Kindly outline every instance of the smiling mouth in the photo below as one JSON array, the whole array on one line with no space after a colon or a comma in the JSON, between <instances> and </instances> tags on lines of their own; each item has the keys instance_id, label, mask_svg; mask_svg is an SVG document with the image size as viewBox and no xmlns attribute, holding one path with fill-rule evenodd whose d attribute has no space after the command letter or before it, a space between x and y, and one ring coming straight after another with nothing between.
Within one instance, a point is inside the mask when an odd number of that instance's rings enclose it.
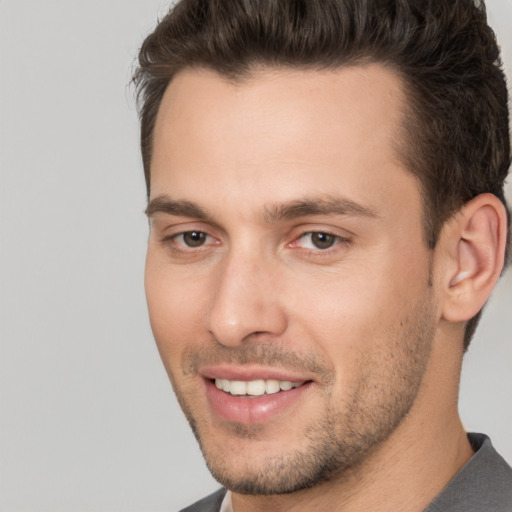
<instances>
[{"instance_id":1,"label":"smiling mouth","mask_svg":"<svg viewBox=\"0 0 512 512\"><path fill-rule=\"evenodd\" d=\"M218 389L223 391L233 396L259 397L265 395L270 395L291 390L299 387L309 381L292 382L290 381L281 381L273 379L261 379L248 381L244 381L223 379L213 379L211 380Z\"/></svg>"}]
</instances>

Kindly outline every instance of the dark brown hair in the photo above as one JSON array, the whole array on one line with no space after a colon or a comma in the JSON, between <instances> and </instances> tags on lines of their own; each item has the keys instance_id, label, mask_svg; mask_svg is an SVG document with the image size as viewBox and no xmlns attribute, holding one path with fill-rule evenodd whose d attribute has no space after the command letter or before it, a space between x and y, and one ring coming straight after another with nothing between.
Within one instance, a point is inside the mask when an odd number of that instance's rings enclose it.
<instances>
[{"instance_id":1,"label":"dark brown hair","mask_svg":"<svg viewBox=\"0 0 512 512\"><path fill-rule=\"evenodd\" d=\"M442 224L469 200L484 192L495 194L506 206L503 187L510 163L510 148L506 83L494 34L487 23L484 3L468 0L181 0L159 23L154 31L145 39L139 54L139 66L134 76L140 106L142 155L148 193L150 189L150 169L154 123L161 100L169 82L178 71L192 67L208 67L233 80L244 80L255 68L272 66L317 69L334 69L342 66L378 62L395 70L403 80L409 103L400 145L400 154L409 170L420 180L424 203L425 238L429 248L434 249ZM467 349L481 314L467 322L464 345Z\"/></svg>"}]
</instances>

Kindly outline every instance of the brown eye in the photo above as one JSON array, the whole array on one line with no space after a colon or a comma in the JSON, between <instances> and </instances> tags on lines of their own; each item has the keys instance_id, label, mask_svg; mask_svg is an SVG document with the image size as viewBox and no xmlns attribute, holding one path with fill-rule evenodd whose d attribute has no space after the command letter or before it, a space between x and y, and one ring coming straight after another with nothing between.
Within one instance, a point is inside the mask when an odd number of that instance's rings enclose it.
<instances>
[{"instance_id":1,"label":"brown eye","mask_svg":"<svg viewBox=\"0 0 512 512\"><path fill-rule=\"evenodd\" d=\"M190 247L198 247L204 244L207 236L206 233L199 231L190 231L182 234L181 236L184 244Z\"/></svg>"},{"instance_id":2,"label":"brown eye","mask_svg":"<svg viewBox=\"0 0 512 512\"><path fill-rule=\"evenodd\" d=\"M311 238L311 243L315 248L320 249L327 249L333 246L336 242L339 237L328 233L318 232L314 232L310 234Z\"/></svg>"}]
</instances>

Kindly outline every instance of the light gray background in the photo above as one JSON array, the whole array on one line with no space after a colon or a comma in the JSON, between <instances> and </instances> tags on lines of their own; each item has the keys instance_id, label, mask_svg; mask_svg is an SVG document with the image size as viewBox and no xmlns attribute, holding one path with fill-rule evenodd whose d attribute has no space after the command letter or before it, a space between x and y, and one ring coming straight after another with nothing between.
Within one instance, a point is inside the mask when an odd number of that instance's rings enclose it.
<instances>
[{"instance_id":1,"label":"light gray background","mask_svg":"<svg viewBox=\"0 0 512 512\"><path fill-rule=\"evenodd\" d=\"M153 342L148 323L143 292L143 268L147 225L144 217L145 197L138 145L138 125L131 91L127 87L134 57L142 39L168 4L161 0L0 0L0 217L1 221L0 328L0 511L175 511L217 487L205 468L195 442L177 406ZM465 362L461 395L461 412L468 429L490 433L497 448L512 462L512 273L507 273L496 291ZM499 35L509 72L512 68L512 3L508 0L489 0L490 21Z\"/></svg>"}]
</instances>

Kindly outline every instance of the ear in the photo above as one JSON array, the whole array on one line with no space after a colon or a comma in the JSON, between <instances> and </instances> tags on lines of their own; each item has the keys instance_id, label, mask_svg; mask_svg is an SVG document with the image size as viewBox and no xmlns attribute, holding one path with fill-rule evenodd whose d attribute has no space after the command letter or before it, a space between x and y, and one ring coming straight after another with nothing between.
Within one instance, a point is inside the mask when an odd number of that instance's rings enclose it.
<instances>
[{"instance_id":1,"label":"ear","mask_svg":"<svg viewBox=\"0 0 512 512\"><path fill-rule=\"evenodd\" d=\"M445 299L443 303L443 318L451 322L466 322L480 311L489 297L500 276L503 267L507 233L507 214L504 206L496 196L486 193L478 196L466 204L454 218L447 222L440 239L444 247L443 253L447 263L443 267L443 281L442 285Z\"/></svg>"}]
</instances>

